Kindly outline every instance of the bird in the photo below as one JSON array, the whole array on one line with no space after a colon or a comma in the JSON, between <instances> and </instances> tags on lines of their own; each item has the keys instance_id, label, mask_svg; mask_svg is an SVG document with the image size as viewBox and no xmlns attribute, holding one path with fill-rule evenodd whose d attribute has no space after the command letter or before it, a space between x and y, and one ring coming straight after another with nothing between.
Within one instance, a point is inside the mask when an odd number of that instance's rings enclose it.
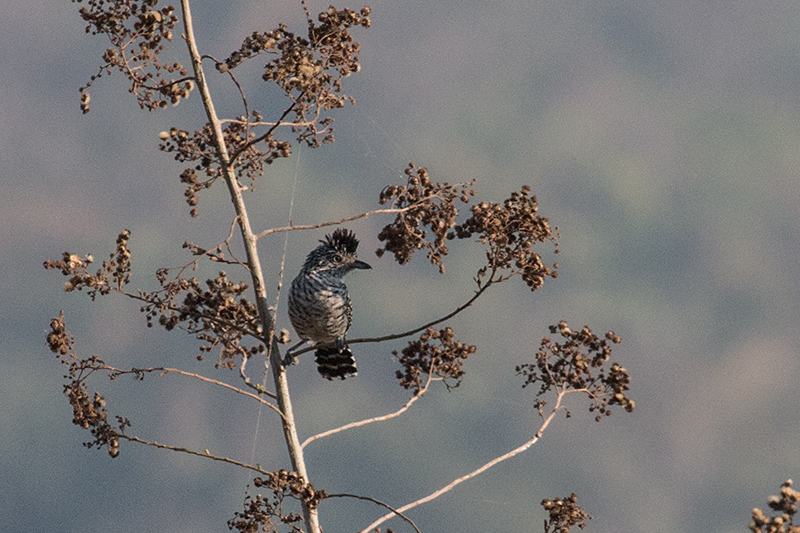
<instances>
[{"instance_id":1,"label":"bird","mask_svg":"<svg viewBox=\"0 0 800 533\"><path fill-rule=\"evenodd\" d=\"M372 269L370 265L357 259L356 251L359 243L353 232L345 229L338 229L320 241L320 245L309 253L300 271L292 282L288 300L288 311L291 322L301 341L287 351L283 364L287 366L296 363L293 353L301 346L310 342L316 348L315 357L319 373L328 380L344 378L357 375L355 358L346 343L345 337L352 323L352 303L343 277L355 269Z\"/></svg>"}]
</instances>

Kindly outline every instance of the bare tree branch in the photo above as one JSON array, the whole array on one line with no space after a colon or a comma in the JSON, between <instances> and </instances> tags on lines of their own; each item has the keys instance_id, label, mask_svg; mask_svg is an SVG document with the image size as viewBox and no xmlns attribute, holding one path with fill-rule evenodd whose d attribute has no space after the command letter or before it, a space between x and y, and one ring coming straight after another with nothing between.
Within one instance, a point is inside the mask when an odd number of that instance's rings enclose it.
<instances>
[{"instance_id":1,"label":"bare tree branch","mask_svg":"<svg viewBox=\"0 0 800 533\"><path fill-rule=\"evenodd\" d=\"M468 301L450 313L440 318L426 324L405 332L378 337L366 338L347 339L347 344L366 343L374 343L397 339L416 334L428 328L450 319L456 315L469 307L492 285L498 281L494 279L497 270L493 270L490 277ZM294 352L295 357L314 349L313 345Z\"/></svg>"},{"instance_id":2,"label":"bare tree branch","mask_svg":"<svg viewBox=\"0 0 800 533\"><path fill-rule=\"evenodd\" d=\"M495 465L519 454L525 451L538 441L545 430L561 408L561 404L564 397L568 392L579 392L575 390L569 391L562 389L558 394L554 407L543 421L535 435L529 440L522 445L506 453L493 459L477 469L461 477L456 479L447 485L427 496L405 505L392 512L383 516L360 531L359 533L365 533L370 532L383 523L392 518L397 514L402 513L406 511L435 499L462 483L477 476ZM589 392L585 390L581 392Z\"/></svg>"},{"instance_id":3,"label":"bare tree branch","mask_svg":"<svg viewBox=\"0 0 800 533\"><path fill-rule=\"evenodd\" d=\"M326 498L346 497L369 501L386 508L393 512L397 516L398 516L411 525L417 533L421 533L420 529L416 525L413 521L394 508L385 503L373 498L369 497L345 493L339 494L330 494L326 495Z\"/></svg>"},{"instance_id":4,"label":"bare tree branch","mask_svg":"<svg viewBox=\"0 0 800 533\"><path fill-rule=\"evenodd\" d=\"M236 460L225 457L213 455L207 450L200 452L186 448L163 444L153 441L148 441L135 436L130 436L119 432L118 436L123 439L162 449L171 450L210 459L216 461L228 463L258 472L264 474L269 474L269 472L257 466L250 465Z\"/></svg>"},{"instance_id":5,"label":"bare tree branch","mask_svg":"<svg viewBox=\"0 0 800 533\"><path fill-rule=\"evenodd\" d=\"M392 413L351 423L314 435L308 438L302 443L301 447L305 448L310 443L318 439L336 434L346 430L364 426L376 422L388 420L396 417L402 414L409 409L411 405L417 401L427 391L432 380L432 373L429 374L425 384L416 395L412 396L406 404L398 410Z\"/></svg>"},{"instance_id":6,"label":"bare tree branch","mask_svg":"<svg viewBox=\"0 0 800 533\"><path fill-rule=\"evenodd\" d=\"M206 80L194 33L189 0L181 0L181 5L185 30L185 36L198 88L212 132L221 172L224 178L239 221L239 225L245 249L257 305L265 339L274 338L271 334L273 319L270 309L261 265L256 246L257 240L252 231L246 207L243 200L234 167L235 158L251 145L265 137L244 145L232 157L228 152L222 127L216 112ZM298 436L291 401L286 373L281 364L281 356L276 342L268 343L276 391L278 407L283 414L282 425L284 435L293 469L308 483L310 481ZM302 507L306 526L308 533L321 533L317 510L303 502ZM283 120L293 107L294 103L286 111L279 121ZM276 126L264 135L269 135Z\"/></svg>"},{"instance_id":7,"label":"bare tree branch","mask_svg":"<svg viewBox=\"0 0 800 533\"><path fill-rule=\"evenodd\" d=\"M108 365L103 365L103 368L113 371L116 374L136 374L146 372L161 372L162 374L173 373L190 377L228 389L234 392L251 398L261 403L274 410L282 417L284 416L275 405L265 400L259 396L233 386L224 382L193 373L174 368L163 367L135 368L128 370L117 369ZM264 390L259 390L259 393L277 400L277 396L272 392Z\"/></svg>"},{"instance_id":8,"label":"bare tree branch","mask_svg":"<svg viewBox=\"0 0 800 533\"><path fill-rule=\"evenodd\" d=\"M288 226L268 229L259 233L256 238L259 239L268 235L276 233L289 231L317 229L330 226L339 225L345 223L380 214L393 214L402 213L417 208L425 203L425 201L421 201L414 204L401 208L395 208L379 209L340 219L339 220L307 225L297 225L291 224ZM426 198L428 201L430 198Z\"/></svg>"}]
</instances>

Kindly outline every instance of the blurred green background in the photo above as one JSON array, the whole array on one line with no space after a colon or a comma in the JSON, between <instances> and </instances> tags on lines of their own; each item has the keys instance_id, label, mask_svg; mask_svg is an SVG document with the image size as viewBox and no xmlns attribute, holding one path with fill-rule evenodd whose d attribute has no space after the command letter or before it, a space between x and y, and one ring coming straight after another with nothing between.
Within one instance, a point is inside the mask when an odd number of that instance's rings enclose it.
<instances>
[{"instance_id":1,"label":"blurred green background","mask_svg":"<svg viewBox=\"0 0 800 533\"><path fill-rule=\"evenodd\" d=\"M762 506L786 478L800 477L800 374L797 282L800 277L800 14L794 1L555 1L439 2L375 0L371 30L355 29L364 69L344 82L358 104L335 113L337 142L318 150L294 149L296 157L272 165L247 198L256 231L287 223L292 188L296 188L294 223L312 223L374 209L382 186L399 182L409 160L428 167L434 181L462 182L476 177L479 198L498 201L529 183L546 217L561 230L560 276L532 295L519 279L498 287L451 323L463 339L479 346L461 388L433 390L400 419L316 441L305 452L317 488L368 495L398 506L422 496L526 441L538 427L531 390L522 391L513 367L530 360L548 326L564 318L575 328L588 323L598 334L612 329L624 338L613 354L632 374L636 411L595 423L575 405L573 419L558 418L535 447L409 514L425 532L542 531L541 499L577 493L595 533L627 531L723 533L746 530L751 507ZM64 294L63 278L40 267L66 250L106 258L120 230L131 228L135 287L155 289L154 269L186 263L185 239L208 247L226 238L232 214L222 185L201 196L200 219L190 220L178 176L182 167L157 150L159 132L173 126L194 130L204 120L196 93L177 109L141 113L119 74L95 83L90 115L80 115L77 91L97 69L107 41L86 35L75 5L66 1L37 3L10 0L0 21L0 160L3 171L0 230L0 520L4 530L49 532L222 531L243 500L248 473L188 456L124 443L119 459L80 446L90 435L71 424L71 410L61 391L64 370L44 344L49 320L63 308L82 355L97 354L118 366L178 366L237 381L212 369L214 357L195 363L196 341L147 327L136 303L113 297L90 303L84 294ZM142 382L97 380L89 386L106 394L110 411L131 417L134 433L153 440L212 452L277 469L288 465L276 418L240 398L184 379L152 376ZM384 219L375 217L349 225L361 239L361 255L375 270L355 273L348 282L356 304L353 337L401 331L440 316L469 298L480 247L453 246L442 277L419 255L407 268L373 255ZM358 345L359 377L339 384L321 381L309 359L290 371L301 436L398 408L406 398L393 377L392 345ZM305 25L298 1L193 3L200 50L222 59L248 35L284 24L301 33ZM384 511L364 502L330 500L321 506L322 525L329 533L361 529ZM284 103L260 83L258 59L241 75L251 106L273 113ZM291 278L324 230L289 234L286 274ZM241 112L235 89L219 75L212 80L218 111L229 118ZM274 295L284 235L263 240L261 253ZM171 54L187 65L183 43L176 38ZM326 10L328 3L309 1L311 12ZM279 327L289 327L282 298Z\"/></svg>"}]
</instances>

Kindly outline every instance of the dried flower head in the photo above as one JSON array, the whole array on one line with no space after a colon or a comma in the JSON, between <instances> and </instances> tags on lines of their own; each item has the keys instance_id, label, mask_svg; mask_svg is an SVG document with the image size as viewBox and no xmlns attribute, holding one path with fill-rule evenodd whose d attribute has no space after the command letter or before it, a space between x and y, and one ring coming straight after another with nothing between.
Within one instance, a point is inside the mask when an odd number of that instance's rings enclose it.
<instances>
[{"instance_id":1,"label":"dried flower head","mask_svg":"<svg viewBox=\"0 0 800 533\"><path fill-rule=\"evenodd\" d=\"M502 203L482 202L470 208L471 216L457 224L458 211L456 200L466 203L476 193L471 187L475 181L455 185L431 182L426 168L411 163L405 170L407 185L389 185L381 192L380 203L402 210L391 224L384 227L377 237L386 244L376 252L380 257L388 250L401 265L407 262L418 249L428 249L428 259L444 273L443 258L449 251L446 240L467 239L476 234L479 241L485 245L487 263L477 271L476 280L479 286L503 281L519 274L533 291L541 287L547 276L556 277L557 263L550 268L544 264L539 254L533 251L533 244L552 241L558 254L556 235L546 219L539 215L536 198L530 195L530 187L524 186Z\"/></svg>"},{"instance_id":2,"label":"dried flower head","mask_svg":"<svg viewBox=\"0 0 800 533\"><path fill-rule=\"evenodd\" d=\"M460 184L436 183L429 179L427 167L417 167L412 161L404 171L407 177L407 185L389 185L381 192L379 202L383 205L388 203L391 208L402 209L393 222L382 229L377 238L386 244L376 252L379 257L387 251L393 253L398 263L404 264L409 261L414 252L424 248L428 250L428 259L444 274L443 256L449 254L446 242L448 230L455 226L458 210L455 206L457 199L466 204L476 192L470 188L474 181ZM432 233L432 238L428 239L428 232Z\"/></svg>"},{"instance_id":3,"label":"dried flower head","mask_svg":"<svg viewBox=\"0 0 800 533\"><path fill-rule=\"evenodd\" d=\"M795 525L794 518L798 511L800 503L800 493L792 487L793 483L791 479L787 479L781 486L780 495L773 495L768 498L767 502L770 509L778 514L769 518L761 509L755 508L751 511L752 521L749 525L750 531L754 533L800 533L800 525Z\"/></svg>"},{"instance_id":4,"label":"dried flower head","mask_svg":"<svg viewBox=\"0 0 800 533\"><path fill-rule=\"evenodd\" d=\"M478 271L477 280L479 285L489 271L491 280L498 273L502 281L519 274L532 291L540 288L547 276L556 277L555 264L552 270L544 264L539 254L533 251L533 244L549 241L558 244L547 219L538 215L538 204L535 196L530 195L531 190L529 186L523 186L520 192L512 192L511 196L501 204L490 202L482 202L471 207L471 216L461 224L457 225L448 237L464 239L477 235L480 242L487 245L486 255L487 264Z\"/></svg>"},{"instance_id":5,"label":"dried flower head","mask_svg":"<svg viewBox=\"0 0 800 533\"><path fill-rule=\"evenodd\" d=\"M365 6L358 12L346 8L339 10L332 6L317 16L318 22L314 21L307 10L308 28L305 36L296 35L282 24L275 29L263 33L255 32L246 38L238 49L216 67L221 71L229 72L253 57L265 55L273 58L265 65L262 80L277 84L286 94L293 105L289 108L294 114L293 128L299 142L304 142L313 147L333 141L332 116L320 117L324 112L344 106L346 102L355 103L353 98L342 94L342 79L360 70L359 56L360 46L349 33L353 26L371 27L370 8Z\"/></svg>"},{"instance_id":6,"label":"dried flower head","mask_svg":"<svg viewBox=\"0 0 800 533\"><path fill-rule=\"evenodd\" d=\"M196 278L178 278L167 280L165 272L161 271L159 277L163 289L152 293L141 291L140 296L145 303L140 310L145 313L148 327L152 327L154 319L167 330L179 328L193 335L201 342L199 359L219 345L220 349L219 368L234 368L241 360L265 351L264 345L258 341L252 348L242 345L243 338L249 337L258 339L260 334L260 323L256 306L243 296L249 286L243 282L236 283L229 280L224 272L219 272L216 278L206 280L204 289Z\"/></svg>"},{"instance_id":7,"label":"dried flower head","mask_svg":"<svg viewBox=\"0 0 800 533\"><path fill-rule=\"evenodd\" d=\"M548 511L549 517L544 523L544 527L545 533L568 533L571 528L577 525L582 531L586 526L585 520L594 518L584 512L577 503L577 495L573 492L569 497L565 498L543 499L541 504L546 511Z\"/></svg>"},{"instance_id":8,"label":"dried flower head","mask_svg":"<svg viewBox=\"0 0 800 533\"><path fill-rule=\"evenodd\" d=\"M536 383L541 384L536 398L540 410L546 403L540 398L552 389L558 392L570 390L586 392L590 399L589 411L597 413L596 418L598 422L605 416L611 415L610 405L619 405L631 413L636 403L625 394L629 387L630 379L627 371L615 362L607 370L606 365L612 353L609 343L618 343L622 340L611 331L602 340L586 326L574 333L563 320L556 326L550 326L551 333L561 335L563 342L555 342L549 338L543 338L539 350L535 356L537 362L523 364L516 367L517 374L525 376L523 387Z\"/></svg>"},{"instance_id":9,"label":"dried flower head","mask_svg":"<svg viewBox=\"0 0 800 533\"><path fill-rule=\"evenodd\" d=\"M120 443L120 433L129 422L125 418L118 417L119 431L109 424L105 399L96 391L92 398L88 392L85 379L105 364L96 355L86 359L79 359L74 352L74 339L66 329L63 310L59 316L51 320L47 341L50 348L60 361L68 367L68 374L65 376L68 380L63 389L73 409L73 424L90 431L94 439L83 444L88 448L105 446L113 459L119 455Z\"/></svg>"},{"instance_id":10,"label":"dried flower head","mask_svg":"<svg viewBox=\"0 0 800 533\"><path fill-rule=\"evenodd\" d=\"M88 294L94 300L97 294L105 295L113 290L121 291L124 285L128 284L131 276L131 253L128 248L128 242L131 232L126 229L118 235L116 242L116 252L110 255L109 260L102 263L102 267L93 274L89 274L88 267L93 261L91 254L84 257L66 252L62 253L62 260L49 260L44 262L44 268L50 270L58 270L70 278L65 284L65 291L70 292L74 290L81 291L84 287L88 288Z\"/></svg>"},{"instance_id":11,"label":"dried flower head","mask_svg":"<svg viewBox=\"0 0 800 533\"><path fill-rule=\"evenodd\" d=\"M418 395L424 383L423 375L429 375L431 380L443 381L448 389L459 386L464 373L462 366L464 361L471 354L475 353L477 347L455 340L453 329L449 327L438 330L430 327L420 335L418 340L410 341L399 355L396 350L392 352L402 366L402 370L395 371L402 387L413 390L414 395Z\"/></svg>"},{"instance_id":12,"label":"dried flower head","mask_svg":"<svg viewBox=\"0 0 800 533\"><path fill-rule=\"evenodd\" d=\"M127 2L115 0L88 0L85 7L80 8L81 17L87 23L86 32L93 34L105 34L112 45L103 53L103 63L99 70L81 90L81 111L88 114L90 97L88 89L94 81L104 74L110 75L115 71L121 72L130 82L130 92L136 95L140 107L151 111L179 103L182 98L187 98L194 87L194 79L187 76L187 70L179 63L166 63L161 61L160 55L165 49L164 43L173 40L173 31L178 19L171 5L157 10L157 0L146 0L142 2ZM83 0L72 0L78 4ZM180 77L174 78L170 75L176 74Z\"/></svg>"},{"instance_id":13,"label":"dried flower head","mask_svg":"<svg viewBox=\"0 0 800 533\"><path fill-rule=\"evenodd\" d=\"M253 484L257 488L264 487L272 491L271 497L258 494L254 497L248 495L245 499L244 511L235 512L235 517L227 522L229 529L238 531L242 533L249 533L257 531L278 532L278 525L284 525L289 526L291 531L302 531L296 524L302 522L303 518L299 513L286 511L286 497L301 501L311 508L316 508L321 500L327 496L326 491L316 491L311 483L307 483L295 472L288 472L284 470L279 470L255 479Z\"/></svg>"}]
</instances>

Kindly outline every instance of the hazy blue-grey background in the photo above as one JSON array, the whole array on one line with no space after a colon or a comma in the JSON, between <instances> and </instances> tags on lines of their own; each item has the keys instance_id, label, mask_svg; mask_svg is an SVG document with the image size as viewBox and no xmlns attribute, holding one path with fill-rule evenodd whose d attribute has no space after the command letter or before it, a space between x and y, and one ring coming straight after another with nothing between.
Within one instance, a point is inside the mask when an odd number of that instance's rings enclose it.
<instances>
[{"instance_id":1,"label":"hazy blue-grey background","mask_svg":"<svg viewBox=\"0 0 800 533\"><path fill-rule=\"evenodd\" d=\"M476 178L480 197L500 201L523 184L531 185L545 215L563 231L560 277L532 295L519 279L498 287L452 323L465 340L479 345L462 387L451 393L436 389L402 418L315 442L306 449L310 472L319 489L371 495L397 507L430 492L528 439L537 426L531 391L521 391L513 367L530 359L547 325L562 319L603 332L613 329L625 339L613 356L631 372L636 410L596 424L583 414L558 419L534 448L409 514L425 532L542 531L541 499L577 492L585 510L594 515L590 532L743 532L753 506L762 506L786 478L800 477L800 374L797 282L800 277L800 14L794 1L407 1L374 0L372 29L353 31L362 45L363 71L345 81L358 104L337 113L337 143L273 165L248 199L256 230L285 223L296 178L295 223L310 223L372 209L383 185L398 181L409 160L428 167L434 180L456 182ZM228 233L231 211L222 186L202 195L200 220L190 220L177 176L182 168L156 149L159 132L172 126L194 129L203 123L198 98L162 113L140 113L119 74L94 84L91 114L78 110L78 89L95 72L107 42L85 34L74 3L11 1L0 18L0 339L0 530L37 532L220 531L241 503L249 476L241 470L176 453L124 444L119 459L80 446L90 435L71 424L71 409L61 393L63 369L43 342L49 320L63 308L82 355L95 353L121 367L171 364L215 376L212 359L196 365L194 340L146 327L135 303L112 297L92 304L84 294L63 294L63 278L40 267L66 250L105 259L119 230L131 228L136 287L154 289L154 268L185 263L184 239L211 246ZM288 464L276 418L242 399L185 379L149 377L145 382L96 380L91 386L105 392L111 412L128 415L140 436L281 468ZM429 321L469 298L480 250L455 246L442 277L419 256L407 269L373 255L378 230L388 220L376 218L352 224L362 241L361 255L375 270L355 273L348 282L357 305L353 336L378 335ZM396 346L357 345L360 376L340 384L321 381L309 359L290 371L302 437L346 422L392 411L406 399L394 379L390 350ZM297 2L205 2L193 3L201 52L224 58L246 35L285 23L301 32L305 23ZM324 530L331 533L361 529L383 512L366 502L331 500L321 506ZM290 234L286 271L292 276L323 231ZM264 240L261 253L274 295L284 236ZM247 83L251 105L269 111L283 104L258 84L258 60ZM240 112L234 90L223 78L213 78L218 109L228 117ZM182 42L175 40L174 57L186 63ZM311 1L311 11L323 11L328 3ZM288 326L283 298L280 326Z\"/></svg>"}]
</instances>

